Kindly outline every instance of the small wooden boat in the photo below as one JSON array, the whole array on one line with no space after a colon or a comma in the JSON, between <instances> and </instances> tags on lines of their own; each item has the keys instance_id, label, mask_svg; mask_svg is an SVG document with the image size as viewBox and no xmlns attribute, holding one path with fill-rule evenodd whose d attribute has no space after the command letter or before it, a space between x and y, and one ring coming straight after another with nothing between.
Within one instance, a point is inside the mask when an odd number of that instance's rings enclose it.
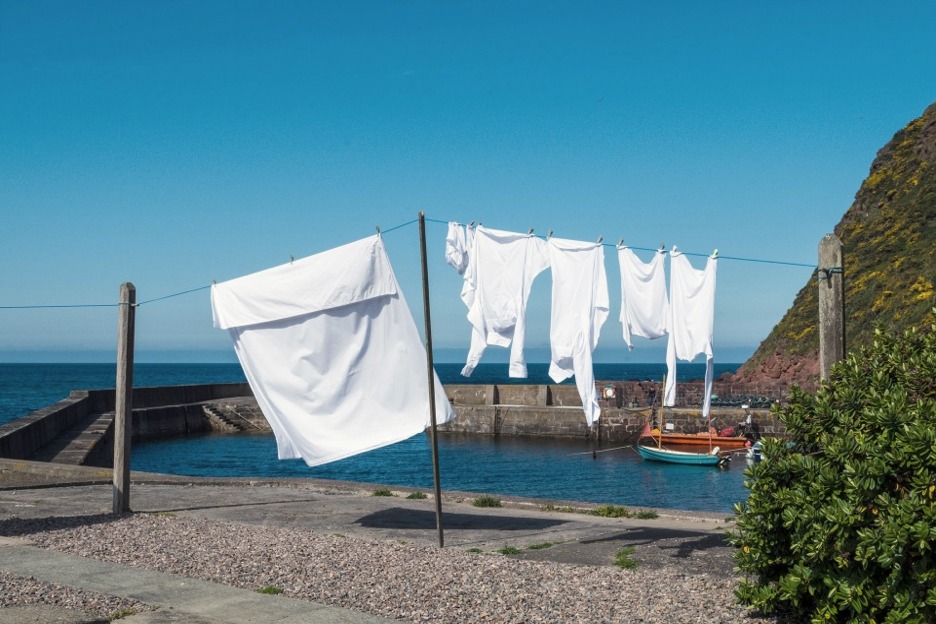
<instances>
[{"instance_id":1,"label":"small wooden boat","mask_svg":"<svg viewBox=\"0 0 936 624\"><path fill-rule=\"evenodd\" d=\"M721 436L704 432L694 433L661 433L658 429L651 431L647 437L651 438L658 442L658 445L688 445L693 446L706 445L710 443L726 449L733 449L744 448L751 445L749 440L743 436Z\"/></svg>"},{"instance_id":2,"label":"small wooden boat","mask_svg":"<svg viewBox=\"0 0 936 624\"><path fill-rule=\"evenodd\" d=\"M714 447L710 453L703 453L679 451L656 446L648 446L637 444L637 451L643 458L647 460L690 465L718 465L725 460L719 454L719 447Z\"/></svg>"},{"instance_id":3,"label":"small wooden boat","mask_svg":"<svg viewBox=\"0 0 936 624\"><path fill-rule=\"evenodd\" d=\"M657 429L651 429L649 419L637 440L637 452L646 460L688 465L721 465L729 462L731 452L720 453L720 446L715 446L717 440L725 440L732 444L736 441L733 437L721 436L712 433L711 422L709 422L709 431L701 434L688 434L664 433ZM707 449L693 450L676 450L663 446L664 443L668 444L691 445L697 449L703 445L707 445ZM646 439L652 440L653 444L644 445L640 442ZM739 438L744 441L736 447L741 449L747 441L745 438ZM661 402L661 421L662 419L662 400Z\"/></svg>"}]
</instances>

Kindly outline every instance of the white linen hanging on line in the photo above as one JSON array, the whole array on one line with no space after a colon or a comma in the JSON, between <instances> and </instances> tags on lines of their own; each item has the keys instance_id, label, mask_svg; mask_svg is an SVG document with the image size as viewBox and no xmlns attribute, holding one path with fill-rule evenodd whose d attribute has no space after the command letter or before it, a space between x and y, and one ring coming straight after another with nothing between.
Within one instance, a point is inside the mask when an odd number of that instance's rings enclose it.
<instances>
[{"instance_id":1,"label":"white linen hanging on line","mask_svg":"<svg viewBox=\"0 0 936 624\"><path fill-rule=\"evenodd\" d=\"M550 265L544 243L531 233L525 234L489 229L479 225L474 230L473 237L470 228L467 237L471 244L461 297L468 308L467 317L472 327L471 343L462 375L467 377L471 375L488 345L510 347L509 376L513 378L527 378L527 367L523 351L526 323L526 307L533 280Z\"/></svg>"},{"instance_id":2,"label":"white linen hanging on line","mask_svg":"<svg viewBox=\"0 0 936 624\"><path fill-rule=\"evenodd\" d=\"M430 423L425 351L412 316L396 280L379 234L287 264L214 285L212 291L214 326L229 330L237 355L257 402L275 432L279 459L301 458L312 467L401 441L423 431ZM442 424L455 416L438 377L434 377L437 421Z\"/></svg>"},{"instance_id":3,"label":"white linen hanging on line","mask_svg":"<svg viewBox=\"0 0 936 624\"><path fill-rule=\"evenodd\" d=\"M687 258L674 245L670 260L670 292L668 322L669 336L666 359L668 371L664 393L664 406L674 406L676 398L676 359L690 361L700 354L706 354L705 388L702 415L707 419L710 411L713 376L714 314L716 282L717 256L710 256L703 270L694 269Z\"/></svg>"},{"instance_id":4,"label":"white linen hanging on line","mask_svg":"<svg viewBox=\"0 0 936 624\"><path fill-rule=\"evenodd\" d=\"M468 263L468 247L465 229L465 226L455 222L449 222L445 244L445 260L451 266L461 275L463 275Z\"/></svg>"},{"instance_id":5,"label":"white linen hanging on line","mask_svg":"<svg viewBox=\"0 0 936 624\"><path fill-rule=\"evenodd\" d=\"M600 417L600 410L594 376L592 354L597 345L601 328L609 315L609 299L603 249L601 243L589 243L549 237L547 242L553 282L550 336L551 350L550 376L557 384L573 375L582 401L586 420L589 427Z\"/></svg>"},{"instance_id":6,"label":"white linen hanging on line","mask_svg":"<svg viewBox=\"0 0 936 624\"><path fill-rule=\"evenodd\" d=\"M645 263L628 247L619 244L617 248L621 279L621 304L620 319L623 329L623 338L629 349L633 350L633 335L651 339L663 337L666 333L666 320L669 306L666 290L664 251L657 252L649 263Z\"/></svg>"}]
</instances>

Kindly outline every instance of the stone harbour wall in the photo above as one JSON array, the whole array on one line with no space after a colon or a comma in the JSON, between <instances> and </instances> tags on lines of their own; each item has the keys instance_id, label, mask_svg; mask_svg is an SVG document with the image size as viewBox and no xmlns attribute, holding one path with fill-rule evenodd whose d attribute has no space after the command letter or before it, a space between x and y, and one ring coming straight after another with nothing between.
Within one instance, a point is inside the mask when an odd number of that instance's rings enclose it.
<instances>
[{"instance_id":1,"label":"stone harbour wall","mask_svg":"<svg viewBox=\"0 0 936 624\"><path fill-rule=\"evenodd\" d=\"M474 385L445 385L446 393L457 415L451 422L439 426L442 432L541 437L594 438L601 442L633 442L649 418L660 421L659 401L662 391L660 382L597 382L603 412L594 431L586 426L578 391L574 385ZM203 432L267 432L271 430L247 384L218 384L199 386L186 386L133 389L132 439L136 440L181 436ZM63 437L75 437L103 426L98 417L114 413L114 390L76 391L67 399L0 427L0 456L15 459L35 457L46 449L64 445ZM743 421L750 413L758 434L784 437L784 427L770 414L769 405L783 398L753 386L716 383L712 412L717 430ZM701 416L702 382L677 385L677 407L662 409L662 424L671 424L674 432L699 432L707 427ZM110 423L106 431L100 431L95 444L87 449L84 459L76 460L87 465L111 465L113 427Z\"/></svg>"},{"instance_id":2,"label":"stone harbour wall","mask_svg":"<svg viewBox=\"0 0 936 624\"><path fill-rule=\"evenodd\" d=\"M602 412L597 426L593 432L586 425L580 399L575 385L448 385L444 388L457 416L454 420L439 427L441 432L448 432L546 437L597 437L598 441L617 442L635 441L645 423L652 418L652 424L660 424L661 418L659 405L662 388L660 382L597 382ZM786 428L771 413L769 406L781 398L779 394L769 394L759 387L715 384L711 421L718 430L744 422L750 413L755 432L762 436L784 437ZM688 382L677 385L677 407L662 409L662 425L672 425L672 431L693 433L705 430L707 424L701 414L703 383ZM650 407L651 400L657 406L655 410ZM694 401L699 407L689 407Z\"/></svg>"}]
</instances>

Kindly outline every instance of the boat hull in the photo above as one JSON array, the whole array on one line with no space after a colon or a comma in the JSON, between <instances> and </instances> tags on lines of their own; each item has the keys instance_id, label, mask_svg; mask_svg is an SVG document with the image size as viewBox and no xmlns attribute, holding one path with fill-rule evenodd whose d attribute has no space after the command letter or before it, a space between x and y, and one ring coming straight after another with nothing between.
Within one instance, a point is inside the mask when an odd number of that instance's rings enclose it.
<instances>
[{"instance_id":1,"label":"boat hull","mask_svg":"<svg viewBox=\"0 0 936 624\"><path fill-rule=\"evenodd\" d=\"M689 465L717 465L722 461L718 454L687 452L649 446L637 445L638 452L643 458L647 460Z\"/></svg>"},{"instance_id":2,"label":"boat hull","mask_svg":"<svg viewBox=\"0 0 936 624\"><path fill-rule=\"evenodd\" d=\"M711 446L717 446L723 449L732 449L743 448L749 445L749 440L742 436L736 436L728 437L724 436L710 435L705 433L693 434L685 434L669 433L657 434L655 433L646 437L648 437L665 446L670 445L686 445L695 446L708 445L711 439Z\"/></svg>"}]
</instances>

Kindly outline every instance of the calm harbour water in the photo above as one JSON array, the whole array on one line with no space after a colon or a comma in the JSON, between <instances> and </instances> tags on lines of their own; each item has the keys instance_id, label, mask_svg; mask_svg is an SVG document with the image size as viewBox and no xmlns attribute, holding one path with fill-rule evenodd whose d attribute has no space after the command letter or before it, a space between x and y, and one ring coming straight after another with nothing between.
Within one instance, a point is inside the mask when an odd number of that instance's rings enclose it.
<instances>
[{"instance_id":1,"label":"calm harbour water","mask_svg":"<svg viewBox=\"0 0 936 624\"><path fill-rule=\"evenodd\" d=\"M705 467L670 465L643 461L632 448L603 447L593 458L590 443L583 440L552 440L446 434L440 436L440 470L443 489L629 505L730 513L733 504L748 495L743 485L745 460L737 458L728 470ZM136 444L131 452L133 470L200 476L310 477L425 488L432 488L432 472L428 436L421 434L397 444L312 469L299 460L277 461L273 435L238 434L197 436ZM115 375L113 364L0 364L0 424L63 399L74 389L113 388ZM133 377L137 387L245 381L238 364L136 364ZM596 364L596 378L603 380L659 379L666 367L655 364ZM471 383L547 383L546 365L531 364L529 380L503 379L507 365L483 363L473 375ZM464 383L457 364L437 364L442 383ZM689 364L680 366L680 379L700 379L705 366ZM722 365L715 375L735 369L736 365Z\"/></svg>"}]
</instances>

